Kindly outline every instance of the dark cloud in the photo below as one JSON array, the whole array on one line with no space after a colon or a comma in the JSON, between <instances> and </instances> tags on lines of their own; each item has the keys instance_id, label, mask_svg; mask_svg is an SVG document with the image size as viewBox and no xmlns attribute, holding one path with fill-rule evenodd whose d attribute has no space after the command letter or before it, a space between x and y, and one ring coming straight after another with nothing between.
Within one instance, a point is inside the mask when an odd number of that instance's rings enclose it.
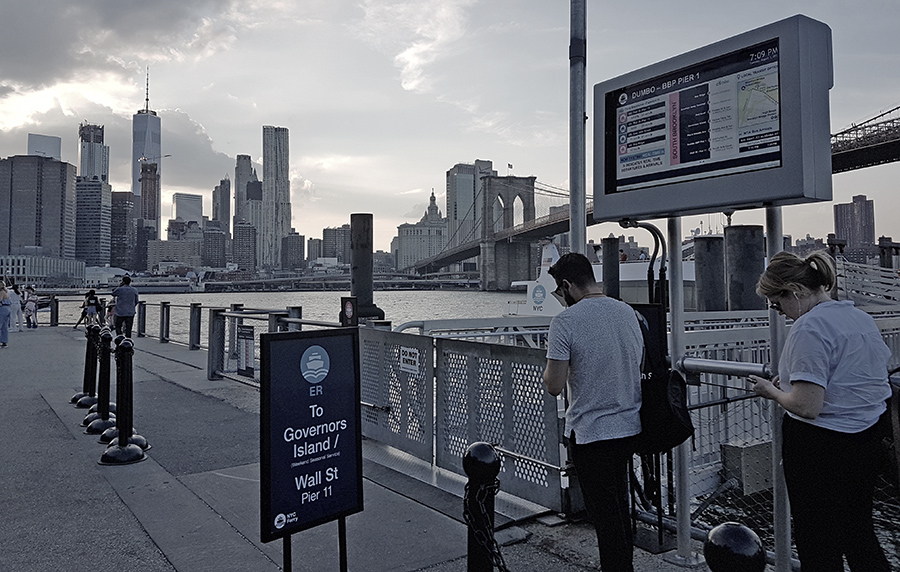
<instances>
[{"instance_id":1,"label":"dark cloud","mask_svg":"<svg viewBox=\"0 0 900 572\"><path fill-rule=\"evenodd\" d=\"M0 34L0 83L17 85L27 90L36 89L94 72L109 72L131 75L134 68L148 62L201 54L208 50L211 43L220 42L228 35L226 23L220 22L222 15L229 12L232 1L207 1L157 0L150 2L131 0L81 0L77 2L54 0L38 2L9 2L4 6Z\"/></svg>"}]
</instances>

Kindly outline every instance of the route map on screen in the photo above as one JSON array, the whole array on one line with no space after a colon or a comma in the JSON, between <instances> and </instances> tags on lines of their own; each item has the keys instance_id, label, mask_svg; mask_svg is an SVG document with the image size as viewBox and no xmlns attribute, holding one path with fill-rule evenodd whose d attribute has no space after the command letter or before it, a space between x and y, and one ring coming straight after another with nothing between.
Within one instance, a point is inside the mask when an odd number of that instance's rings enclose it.
<instances>
[{"instance_id":1,"label":"route map on screen","mask_svg":"<svg viewBox=\"0 0 900 572\"><path fill-rule=\"evenodd\" d=\"M609 194L673 183L778 167L782 166L781 108L779 78L779 40L775 38L605 94L605 193Z\"/></svg>"}]
</instances>

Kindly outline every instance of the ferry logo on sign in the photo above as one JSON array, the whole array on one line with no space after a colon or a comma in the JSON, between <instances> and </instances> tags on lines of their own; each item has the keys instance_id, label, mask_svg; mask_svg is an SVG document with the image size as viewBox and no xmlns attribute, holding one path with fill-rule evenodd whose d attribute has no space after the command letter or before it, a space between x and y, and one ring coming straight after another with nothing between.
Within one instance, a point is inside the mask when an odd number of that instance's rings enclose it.
<instances>
[{"instance_id":1,"label":"ferry logo on sign","mask_svg":"<svg viewBox=\"0 0 900 572\"><path fill-rule=\"evenodd\" d=\"M413 347L406 347L400 346L400 371L418 375L419 371L419 352L417 348Z\"/></svg>"},{"instance_id":2,"label":"ferry logo on sign","mask_svg":"<svg viewBox=\"0 0 900 572\"><path fill-rule=\"evenodd\" d=\"M539 306L543 304L546 299L547 294L545 286L538 285L533 288L532 294L532 300L534 304Z\"/></svg>"},{"instance_id":3,"label":"ferry logo on sign","mask_svg":"<svg viewBox=\"0 0 900 572\"><path fill-rule=\"evenodd\" d=\"M319 345L314 345L306 349L301 358L300 363L300 370L303 377L311 384L317 384L324 380L328 374L330 367L330 359L326 350Z\"/></svg>"}]
</instances>

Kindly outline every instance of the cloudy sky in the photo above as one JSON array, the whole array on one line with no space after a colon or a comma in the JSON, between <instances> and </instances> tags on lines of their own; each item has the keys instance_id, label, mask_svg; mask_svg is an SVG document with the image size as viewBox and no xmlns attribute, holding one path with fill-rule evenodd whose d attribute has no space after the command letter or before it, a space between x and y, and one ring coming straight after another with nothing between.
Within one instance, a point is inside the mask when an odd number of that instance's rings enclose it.
<instances>
[{"instance_id":1,"label":"cloudy sky","mask_svg":"<svg viewBox=\"0 0 900 572\"><path fill-rule=\"evenodd\" d=\"M0 1L0 157L25 153L28 132L62 137L64 160L77 163L77 127L82 120L105 125L114 190L130 189L131 116L143 106L145 70L150 69L150 105L162 117L163 139L163 214L169 215L172 192L203 193L208 215L212 189L226 175L233 178L235 155L248 154L261 163L262 124L281 125L290 129L293 226L308 237L321 237L322 228L347 223L352 212L372 212L375 220L375 248L387 250L399 224L421 218L433 188L443 212L445 172L456 163L491 159L500 174L532 175L548 186L568 188L568 78L569 2L558 0L147 0L43 0L39 2ZM800 12L832 26L836 83L831 93L831 125L834 132L900 104L898 0L831 0L731 2L645 0L641 2L588 2L588 85ZM876 200L876 233L900 239L900 218L896 214L900 162L834 176L834 199L846 203L863 193ZM831 203L785 208L785 231L797 236L822 236L833 231ZM684 231L721 226L721 215L686 217ZM616 224L589 227L588 238L624 233ZM734 223L762 224L762 214L752 211L736 213ZM590 147L593 125L588 121L588 190L592 189Z\"/></svg>"}]
</instances>

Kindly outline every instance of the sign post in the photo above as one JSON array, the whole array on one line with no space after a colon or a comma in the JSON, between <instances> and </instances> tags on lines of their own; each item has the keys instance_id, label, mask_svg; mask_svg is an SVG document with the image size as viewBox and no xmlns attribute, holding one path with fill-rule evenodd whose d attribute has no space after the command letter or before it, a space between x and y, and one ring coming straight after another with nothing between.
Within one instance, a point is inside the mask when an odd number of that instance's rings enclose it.
<instances>
[{"instance_id":1,"label":"sign post","mask_svg":"<svg viewBox=\"0 0 900 572\"><path fill-rule=\"evenodd\" d=\"M261 334L261 425L260 429L261 491L261 540L266 543L281 537L285 539L285 570L290 570L290 535L335 520L339 520L341 568L346 571L345 517L363 510L358 329L351 328L320 331Z\"/></svg>"}]
</instances>

